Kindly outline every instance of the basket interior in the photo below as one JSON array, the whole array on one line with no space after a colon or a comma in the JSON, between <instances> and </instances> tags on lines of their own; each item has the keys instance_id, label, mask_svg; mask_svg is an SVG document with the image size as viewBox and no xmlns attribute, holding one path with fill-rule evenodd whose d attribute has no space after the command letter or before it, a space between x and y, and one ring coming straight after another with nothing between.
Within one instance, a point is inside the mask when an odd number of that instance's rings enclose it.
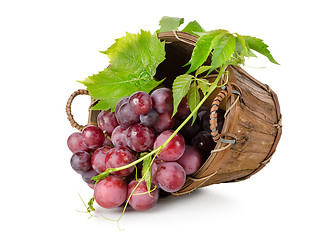
<instances>
[{"instance_id":1,"label":"basket interior","mask_svg":"<svg viewBox=\"0 0 319 240\"><path fill-rule=\"evenodd\" d=\"M164 83L163 81L164 86L171 88L174 80L177 76L181 75L186 73L190 66L184 66L190 59L192 54L193 46L182 42L166 42L165 47L166 54L166 58L157 68L155 78L159 80L165 79Z\"/></svg>"}]
</instances>

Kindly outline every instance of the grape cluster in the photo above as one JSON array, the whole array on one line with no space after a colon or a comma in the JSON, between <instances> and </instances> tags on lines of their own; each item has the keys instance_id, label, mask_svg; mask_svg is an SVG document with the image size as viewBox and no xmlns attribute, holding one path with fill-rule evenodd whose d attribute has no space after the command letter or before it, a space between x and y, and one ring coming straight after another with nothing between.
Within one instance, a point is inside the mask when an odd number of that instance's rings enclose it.
<instances>
[{"instance_id":1,"label":"grape cluster","mask_svg":"<svg viewBox=\"0 0 319 240\"><path fill-rule=\"evenodd\" d=\"M209 113L206 108L200 111L194 124L190 121L174 136L158 154L152 165L152 182L151 191L148 191L146 182L142 179L142 163L116 171L96 183L90 179L109 168L117 168L125 166L135 161L141 152L146 152L159 147L169 139L175 130L185 119L190 113L186 98L181 101L176 115L172 119L173 105L173 97L172 90L168 88L158 88L150 94L140 91L120 100L117 104L114 112L108 111L100 112L97 119L98 126L91 125L86 127L80 132L72 133L67 140L68 147L73 153L71 160L71 166L77 173L81 174L83 179L94 191L94 198L101 207L108 208L118 207L128 200L131 207L136 210L147 210L155 205L161 193L179 191L186 181L186 175L191 175L198 171L202 164L204 159L215 146L209 132Z\"/></svg>"}]
</instances>

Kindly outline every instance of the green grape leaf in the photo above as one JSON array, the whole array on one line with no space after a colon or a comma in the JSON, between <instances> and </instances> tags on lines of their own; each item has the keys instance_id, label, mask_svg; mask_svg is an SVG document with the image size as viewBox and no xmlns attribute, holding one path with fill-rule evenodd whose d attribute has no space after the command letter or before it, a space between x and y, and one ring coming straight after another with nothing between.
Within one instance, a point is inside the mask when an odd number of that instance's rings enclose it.
<instances>
[{"instance_id":1,"label":"green grape leaf","mask_svg":"<svg viewBox=\"0 0 319 240\"><path fill-rule=\"evenodd\" d=\"M193 112L199 103L200 101L200 96L196 82L193 82L191 85L189 90L187 94L187 101L191 112ZM195 112L193 116L193 120L192 123L194 123L196 119L197 115L197 112Z\"/></svg>"},{"instance_id":2,"label":"green grape leaf","mask_svg":"<svg viewBox=\"0 0 319 240\"><path fill-rule=\"evenodd\" d=\"M216 30L208 33L204 35L200 36L195 45L189 64L191 64L191 66L187 72L188 73L190 73L194 71L204 63L207 59L209 55L212 51L219 39L223 37L224 35L228 33L226 30Z\"/></svg>"},{"instance_id":3,"label":"green grape leaf","mask_svg":"<svg viewBox=\"0 0 319 240\"><path fill-rule=\"evenodd\" d=\"M145 180L147 187L147 188L149 192L151 191L152 177L152 157L151 155L147 157L143 160L142 166L143 164L142 171L142 176L145 176ZM147 153L142 153L141 152L140 157L142 157L149 153L145 152Z\"/></svg>"},{"instance_id":4,"label":"green grape leaf","mask_svg":"<svg viewBox=\"0 0 319 240\"><path fill-rule=\"evenodd\" d=\"M196 20L194 21L192 21L187 24L187 26L181 31L196 35L198 35L199 32L203 32L205 31L199 24Z\"/></svg>"},{"instance_id":5,"label":"green grape leaf","mask_svg":"<svg viewBox=\"0 0 319 240\"><path fill-rule=\"evenodd\" d=\"M195 75L196 77L201 74L213 68L213 66L208 66L202 65L204 66L201 66L196 70Z\"/></svg>"},{"instance_id":6,"label":"green grape leaf","mask_svg":"<svg viewBox=\"0 0 319 240\"><path fill-rule=\"evenodd\" d=\"M237 35L236 38L236 45L235 50L241 54L239 55L246 56L248 55L248 47L246 41L244 37L238 34L235 35Z\"/></svg>"},{"instance_id":7,"label":"green grape leaf","mask_svg":"<svg viewBox=\"0 0 319 240\"><path fill-rule=\"evenodd\" d=\"M231 57L235 50L236 45L236 41L235 37L231 34L225 34L216 42L213 53L211 65L212 66L215 68L217 68L221 66L228 61ZM209 70L212 71L212 70L213 69Z\"/></svg>"},{"instance_id":8,"label":"green grape leaf","mask_svg":"<svg viewBox=\"0 0 319 240\"><path fill-rule=\"evenodd\" d=\"M269 61L275 64L280 64L275 61L275 60L268 49L269 46L264 43L263 40L255 37L247 36L243 36L243 37L246 41L249 47L253 50L254 50L259 53L265 56L269 59Z\"/></svg>"},{"instance_id":9,"label":"green grape leaf","mask_svg":"<svg viewBox=\"0 0 319 240\"><path fill-rule=\"evenodd\" d=\"M208 80L204 79L201 79L201 81L198 81L198 85L204 95L207 93L210 86Z\"/></svg>"},{"instance_id":10,"label":"green grape leaf","mask_svg":"<svg viewBox=\"0 0 319 240\"><path fill-rule=\"evenodd\" d=\"M184 74L177 77L174 81L172 86L173 96L173 102L174 110L172 116L173 116L177 113L178 107L182 99L186 96L191 84L192 80L193 80L193 76L188 74Z\"/></svg>"},{"instance_id":11,"label":"green grape leaf","mask_svg":"<svg viewBox=\"0 0 319 240\"><path fill-rule=\"evenodd\" d=\"M164 16L160 21L159 26L160 24L160 30L159 28L158 32L164 32L178 30L179 26L183 24L184 22L184 18L179 18Z\"/></svg>"},{"instance_id":12,"label":"green grape leaf","mask_svg":"<svg viewBox=\"0 0 319 240\"><path fill-rule=\"evenodd\" d=\"M92 109L104 110L109 109L114 110L117 103L121 98L128 96L137 91L142 91L149 92L162 82L154 79L157 67L165 58L165 43L160 41L155 34L151 34L150 32L141 30L141 33L137 34L133 34L127 33L124 37L117 39L115 43L105 52L110 60L110 67L105 69L97 74L90 76L83 81L79 81L84 84L92 97L101 100Z\"/></svg>"},{"instance_id":13,"label":"green grape leaf","mask_svg":"<svg viewBox=\"0 0 319 240\"><path fill-rule=\"evenodd\" d=\"M245 39L241 36L242 39L240 41L237 35L236 40L236 44L235 51L236 51L238 55L245 57L257 57L251 50L248 45ZM243 44L245 44L246 48L246 50L244 50Z\"/></svg>"}]
</instances>

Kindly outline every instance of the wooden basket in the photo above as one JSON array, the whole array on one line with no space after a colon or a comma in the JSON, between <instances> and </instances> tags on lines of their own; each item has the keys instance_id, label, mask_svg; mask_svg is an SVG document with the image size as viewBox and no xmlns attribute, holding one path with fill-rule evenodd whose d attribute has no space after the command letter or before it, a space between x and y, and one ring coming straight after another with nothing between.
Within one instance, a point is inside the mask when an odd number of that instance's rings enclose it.
<instances>
[{"instance_id":1,"label":"wooden basket","mask_svg":"<svg viewBox=\"0 0 319 240\"><path fill-rule=\"evenodd\" d=\"M232 66L227 69L229 72L229 79L228 83L224 89L218 89L204 104L211 109L211 122L212 137L217 143L210 155L199 170L193 175L188 177L182 189L172 194L175 195L182 195L193 191L198 188L218 183L233 182L245 180L263 168L270 160L275 151L281 136L282 130L280 107L277 96L268 86L258 81L239 67ZM183 67L190 59L197 37L188 33L175 31L171 32L158 33L158 36L161 40L165 40L166 55L166 59L157 69L156 78L161 79L166 78L165 85L170 87L176 76L186 73L187 68ZM69 97L66 110L71 125L81 131L85 127L76 123L71 113L71 104L75 96L82 94L89 95L88 91L84 90L78 90ZM225 119L221 134L218 134L216 116L216 112L219 107L223 108L226 112L224 117ZM93 110L89 110L89 119L88 124L96 124L99 111ZM91 106L97 102L92 100ZM209 80L213 81L214 77Z\"/></svg>"}]
</instances>

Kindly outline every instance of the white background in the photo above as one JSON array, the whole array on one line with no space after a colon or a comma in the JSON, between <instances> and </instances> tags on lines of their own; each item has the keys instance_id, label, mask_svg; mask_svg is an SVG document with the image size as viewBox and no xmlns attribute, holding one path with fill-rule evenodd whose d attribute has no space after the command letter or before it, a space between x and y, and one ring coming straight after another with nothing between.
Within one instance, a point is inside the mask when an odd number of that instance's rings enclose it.
<instances>
[{"instance_id":1,"label":"white background","mask_svg":"<svg viewBox=\"0 0 319 240\"><path fill-rule=\"evenodd\" d=\"M318 188L318 113L318 54L318 15L316 1L236 1L155 1L34 1L11 1L0 2L0 40L1 128L0 132L1 146L1 222L0 239L112 239L151 239L155 238L172 239L175 233L179 239L267 239L319 239L318 226L319 205ZM283 116L283 135L276 152L270 163L261 171L248 180L237 183L213 185L186 196L161 200L157 206L146 212L127 211L119 224L123 231L118 230L116 224L100 217L88 219L88 215L76 211L84 209L78 193L87 201L93 193L71 168L69 161L71 154L66 145L66 139L73 131L66 118L65 105L70 93L84 86L76 82L108 66L107 57L99 52L108 48L116 38L123 36L127 32L136 33L141 29L155 31L158 27L158 22L163 15L185 18L185 22L196 20L207 30L222 28L245 35L251 35L264 39L280 66L271 64L264 57L246 62L250 66L263 68L244 67L249 73L262 82L266 83L278 94ZM74 101L74 114L79 123L86 124L89 97L80 97ZM96 214L115 219L120 216L120 210L103 210L98 208Z\"/></svg>"}]
</instances>

